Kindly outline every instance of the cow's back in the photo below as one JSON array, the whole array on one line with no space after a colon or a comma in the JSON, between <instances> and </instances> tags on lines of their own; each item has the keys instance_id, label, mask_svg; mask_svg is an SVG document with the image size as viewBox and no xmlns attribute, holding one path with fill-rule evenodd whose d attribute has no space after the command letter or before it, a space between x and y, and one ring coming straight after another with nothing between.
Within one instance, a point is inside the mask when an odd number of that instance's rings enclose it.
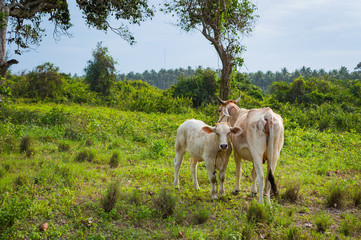
<instances>
[{"instance_id":1,"label":"cow's back","mask_svg":"<svg viewBox=\"0 0 361 240\"><path fill-rule=\"evenodd\" d=\"M208 134L201 129L207 125L203 122L199 120L191 119L186 121L180 125L177 131L176 143L175 147L176 151L188 151L191 157L199 161L203 160L204 154L205 151L211 152L214 147L213 145L218 143L212 138L216 137L212 134Z\"/></svg>"},{"instance_id":2,"label":"cow's back","mask_svg":"<svg viewBox=\"0 0 361 240\"><path fill-rule=\"evenodd\" d=\"M266 152L267 148L267 144L268 130L266 126L269 118L271 118L275 127L275 131L274 136L275 140L279 142L278 146L283 145L283 123L282 117L278 114L274 113L271 108L267 107L266 108L245 110L247 109L241 109L241 114L238 119L234 125L239 127L243 129L243 133L238 136L232 137L232 141L235 147L235 151L244 159L252 161L252 155L250 149L250 147L256 148L262 154ZM278 136L282 135L281 137Z\"/></svg>"}]
</instances>

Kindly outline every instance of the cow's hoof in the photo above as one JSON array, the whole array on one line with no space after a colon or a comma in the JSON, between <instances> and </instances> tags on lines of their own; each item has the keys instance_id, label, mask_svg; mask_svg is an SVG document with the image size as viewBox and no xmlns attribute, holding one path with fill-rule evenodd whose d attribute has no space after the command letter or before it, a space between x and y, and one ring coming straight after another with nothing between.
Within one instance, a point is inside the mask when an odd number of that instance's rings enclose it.
<instances>
[{"instance_id":1,"label":"cow's hoof","mask_svg":"<svg viewBox=\"0 0 361 240\"><path fill-rule=\"evenodd\" d=\"M232 194L236 196L237 195L240 193L240 190L235 190L231 192L233 193Z\"/></svg>"}]
</instances>

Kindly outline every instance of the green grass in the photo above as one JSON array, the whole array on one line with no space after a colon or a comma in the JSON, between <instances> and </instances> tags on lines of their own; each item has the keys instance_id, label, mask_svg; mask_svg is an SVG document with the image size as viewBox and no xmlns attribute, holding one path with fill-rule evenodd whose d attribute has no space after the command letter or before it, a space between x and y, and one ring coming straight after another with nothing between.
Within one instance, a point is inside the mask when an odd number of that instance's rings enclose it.
<instances>
[{"instance_id":1,"label":"green grass","mask_svg":"<svg viewBox=\"0 0 361 240\"><path fill-rule=\"evenodd\" d=\"M111 108L82 106L78 105L30 104L14 104L7 118L0 122L0 239L176 239L180 238L191 239L323 239L345 238L361 239L361 210L359 206L359 191L353 191L358 188L361 177L359 158L361 151L361 134L354 132L321 132L311 129L285 128L285 144L275 172L275 177L283 198L273 199L271 205L259 205L250 198L252 165L249 161L242 164L241 194L233 196L231 192L235 184L235 165L232 156L228 166L225 181L226 195L218 201L212 201L209 194L210 188L207 172L203 162L198 165L198 179L201 190L194 190L189 165L189 154L185 156L180 172L180 190L172 188L175 134L179 125L187 119L193 118L201 119L212 126L217 120L217 116L205 116L199 113L192 113L181 115L119 111ZM340 186L343 194L342 208L326 207L333 186ZM32 152L29 156L20 150L23 137L30 138ZM49 229L40 233L38 226L46 221Z\"/></svg>"}]
</instances>

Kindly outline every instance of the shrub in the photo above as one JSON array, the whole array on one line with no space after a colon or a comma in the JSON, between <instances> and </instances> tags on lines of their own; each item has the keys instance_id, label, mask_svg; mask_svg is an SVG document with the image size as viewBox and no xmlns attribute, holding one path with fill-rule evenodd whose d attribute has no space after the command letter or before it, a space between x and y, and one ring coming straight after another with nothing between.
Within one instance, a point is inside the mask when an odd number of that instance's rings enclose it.
<instances>
[{"instance_id":1,"label":"shrub","mask_svg":"<svg viewBox=\"0 0 361 240\"><path fill-rule=\"evenodd\" d=\"M210 213L211 213L209 209L204 208L200 208L202 209L199 209L196 213L195 219L197 224L202 224L206 222L209 218L210 217Z\"/></svg>"},{"instance_id":2,"label":"shrub","mask_svg":"<svg viewBox=\"0 0 361 240\"><path fill-rule=\"evenodd\" d=\"M75 161L80 162L89 161L87 162L92 162L94 159L95 155L91 150L87 149L86 149L82 151L76 156Z\"/></svg>"},{"instance_id":3,"label":"shrub","mask_svg":"<svg viewBox=\"0 0 361 240\"><path fill-rule=\"evenodd\" d=\"M23 94L27 97L38 99L57 99L63 95L63 89L64 81L62 77L59 73L59 68L54 66L52 63L47 63L37 66L34 71L31 72L26 75L27 84L26 92Z\"/></svg>"},{"instance_id":4,"label":"shrub","mask_svg":"<svg viewBox=\"0 0 361 240\"><path fill-rule=\"evenodd\" d=\"M322 212L316 217L315 221L316 229L316 230L323 233L327 231L327 230L331 224L330 216L327 215Z\"/></svg>"},{"instance_id":5,"label":"shrub","mask_svg":"<svg viewBox=\"0 0 361 240\"><path fill-rule=\"evenodd\" d=\"M355 206L356 207L361 206L361 190L359 186L356 186L354 189L353 195L352 198L353 202Z\"/></svg>"},{"instance_id":6,"label":"shrub","mask_svg":"<svg viewBox=\"0 0 361 240\"><path fill-rule=\"evenodd\" d=\"M32 205L32 200L29 198L20 198L22 197L16 194L14 195L10 195L6 193L0 196L1 209L0 214L0 233L4 230L10 227L18 220L20 220L24 218L29 214L29 210Z\"/></svg>"},{"instance_id":7,"label":"shrub","mask_svg":"<svg viewBox=\"0 0 361 240\"><path fill-rule=\"evenodd\" d=\"M285 201L291 202L292 203L296 202L300 197L300 193L299 193L301 188L301 184L298 182L289 182L291 183L287 184L285 193L283 194L282 194L281 198Z\"/></svg>"},{"instance_id":8,"label":"shrub","mask_svg":"<svg viewBox=\"0 0 361 240\"><path fill-rule=\"evenodd\" d=\"M110 159L109 164L110 168L117 168L119 165L119 154L116 152L115 151Z\"/></svg>"},{"instance_id":9,"label":"shrub","mask_svg":"<svg viewBox=\"0 0 361 240\"><path fill-rule=\"evenodd\" d=\"M345 192L342 185L338 184L335 181L331 186L326 197L326 206L330 208L340 208L343 206L344 202L344 197L346 193Z\"/></svg>"},{"instance_id":10,"label":"shrub","mask_svg":"<svg viewBox=\"0 0 361 240\"><path fill-rule=\"evenodd\" d=\"M58 147L58 151L61 152L65 152L70 150L70 144L68 143L59 143Z\"/></svg>"},{"instance_id":11,"label":"shrub","mask_svg":"<svg viewBox=\"0 0 361 240\"><path fill-rule=\"evenodd\" d=\"M286 238L284 239L293 240L305 239L302 235L301 231L298 227L294 226L292 226L285 231L287 231L286 234Z\"/></svg>"},{"instance_id":12,"label":"shrub","mask_svg":"<svg viewBox=\"0 0 361 240\"><path fill-rule=\"evenodd\" d=\"M27 152L30 150L31 142L31 140L29 136L25 136L21 139L20 146L20 153Z\"/></svg>"},{"instance_id":13,"label":"shrub","mask_svg":"<svg viewBox=\"0 0 361 240\"><path fill-rule=\"evenodd\" d=\"M120 195L119 186L119 182L112 182L108 187L104 195L102 196L101 201L101 206L104 210L104 211L109 213L110 212L112 211L116 204L119 199Z\"/></svg>"},{"instance_id":14,"label":"shrub","mask_svg":"<svg viewBox=\"0 0 361 240\"><path fill-rule=\"evenodd\" d=\"M243 224L242 233L242 238L240 239L246 239L244 240L253 239L258 239L258 237L255 231L255 226L252 224L246 222L246 223Z\"/></svg>"},{"instance_id":15,"label":"shrub","mask_svg":"<svg viewBox=\"0 0 361 240\"><path fill-rule=\"evenodd\" d=\"M132 189L134 190L130 193L129 198L129 202L132 204L134 204L138 206L142 204L144 201L145 203L145 197L143 193L138 189Z\"/></svg>"},{"instance_id":16,"label":"shrub","mask_svg":"<svg viewBox=\"0 0 361 240\"><path fill-rule=\"evenodd\" d=\"M356 229L356 224L355 217L351 215L345 215L344 214L343 219L341 223L341 226L339 230L342 233L346 236L350 236L355 233Z\"/></svg>"},{"instance_id":17,"label":"shrub","mask_svg":"<svg viewBox=\"0 0 361 240\"><path fill-rule=\"evenodd\" d=\"M153 202L153 205L155 209L162 217L163 218L167 218L167 217L172 215L175 209L177 199L175 195L168 189L166 188L162 188L159 193L155 198Z\"/></svg>"},{"instance_id":18,"label":"shrub","mask_svg":"<svg viewBox=\"0 0 361 240\"><path fill-rule=\"evenodd\" d=\"M264 205L259 203L255 201L252 201L248 209L247 210L247 219L249 223L253 223L266 222L268 218L267 213L267 212Z\"/></svg>"},{"instance_id":19,"label":"shrub","mask_svg":"<svg viewBox=\"0 0 361 240\"><path fill-rule=\"evenodd\" d=\"M216 81L217 77L217 73L209 69L204 70L200 69L197 69L197 73L195 75L188 78L181 78L177 83L174 88L173 97L177 98L178 97L183 97L191 99L193 103L193 107L199 107L202 105L206 105L210 103L215 99L215 96L217 85Z\"/></svg>"}]
</instances>

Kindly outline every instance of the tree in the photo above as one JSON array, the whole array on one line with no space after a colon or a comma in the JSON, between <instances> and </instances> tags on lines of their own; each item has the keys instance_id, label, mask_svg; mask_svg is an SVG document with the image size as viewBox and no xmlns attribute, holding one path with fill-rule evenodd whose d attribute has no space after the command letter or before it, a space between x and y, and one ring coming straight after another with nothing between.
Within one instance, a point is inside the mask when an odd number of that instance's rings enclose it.
<instances>
[{"instance_id":1,"label":"tree","mask_svg":"<svg viewBox=\"0 0 361 240\"><path fill-rule=\"evenodd\" d=\"M187 78L182 76L174 87L173 97L187 97L192 99L193 107L199 107L203 104L207 105L212 102L215 98L216 88L216 83L217 73L209 69L201 70L203 69L197 69L197 73L193 76Z\"/></svg>"},{"instance_id":2,"label":"tree","mask_svg":"<svg viewBox=\"0 0 361 240\"><path fill-rule=\"evenodd\" d=\"M88 62L88 66L84 70L86 74L85 80L90 84L90 90L101 94L104 96L109 96L111 89L115 83L116 78L115 73L115 65L116 63L112 57L108 53L108 47L102 47L101 42L98 42L96 49L93 52L93 60Z\"/></svg>"},{"instance_id":3,"label":"tree","mask_svg":"<svg viewBox=\"0 0 361 240\"><path fill-rule=\"evenodd\" d=\"M27 84L25 96L30 98L43 99L55 99L63 94L63 89L64 81L62 77L59 73L59 68L55 66L51 63L47 62L47 63L38 66L32 71L27 74L26 79L26 86Z\"/></svg>"},{"instance_id":4,"label":"tree","mask_svg":"<svg viewBox=\"0 0 361 240\"><path fill-rule=\"evenodd\" d=\"M215 48L222 62L222 73L220 89L220 97L227 100L230 90L230 76L234 66L240 66L244 63L240 55L245 49L241 44L242 36L246 36L251 33L254 24L258 16L254 14L256 6L247 0L175 0L170 3L165 4L166 12L173 13L178 16L178 26L187 32L194 29L200 31L205 38L210 41Z\"/></svg>"},{"instance_id":5,"label":"tree","mask_svg":"<svg viewBox=\"0 0 361 240\"><path fill-rule=\"evenodd\" d=\"M355 66L354 70L359 71L361 71L361 62L359 63L358 63L356 67Z\"/></svg>"},{"instance_id":6,"label":"tree","mask_svg":"<svg viewBox=\"0 0 361 240\"><path fill-rule=\"evenodd\" d=\"M6 47L6 43L10 44L15 43L18 47L15 51L16 54L21 54L23 50L39 44L45 31L41 26L43 19L47 19L54 24L54 36L58 39L61 35L68 34L69 29L72 25L70 21L70 16L67 0L0 0L0 76L5 76L8 68L13 64L18 62L14 59L7 61L5 59ZM153 16L153 10L148 7L147 0L112 0L106 1L84 0L76 0L77 6L81 10L87 25L106 32L109 30L113 31L131 44L135 42L134 38L124 23L121 23L119 27L112 27L110 24L110 19L125 20L131 24L138 24L148 18Z\"/></svg>"}]
</instances>

